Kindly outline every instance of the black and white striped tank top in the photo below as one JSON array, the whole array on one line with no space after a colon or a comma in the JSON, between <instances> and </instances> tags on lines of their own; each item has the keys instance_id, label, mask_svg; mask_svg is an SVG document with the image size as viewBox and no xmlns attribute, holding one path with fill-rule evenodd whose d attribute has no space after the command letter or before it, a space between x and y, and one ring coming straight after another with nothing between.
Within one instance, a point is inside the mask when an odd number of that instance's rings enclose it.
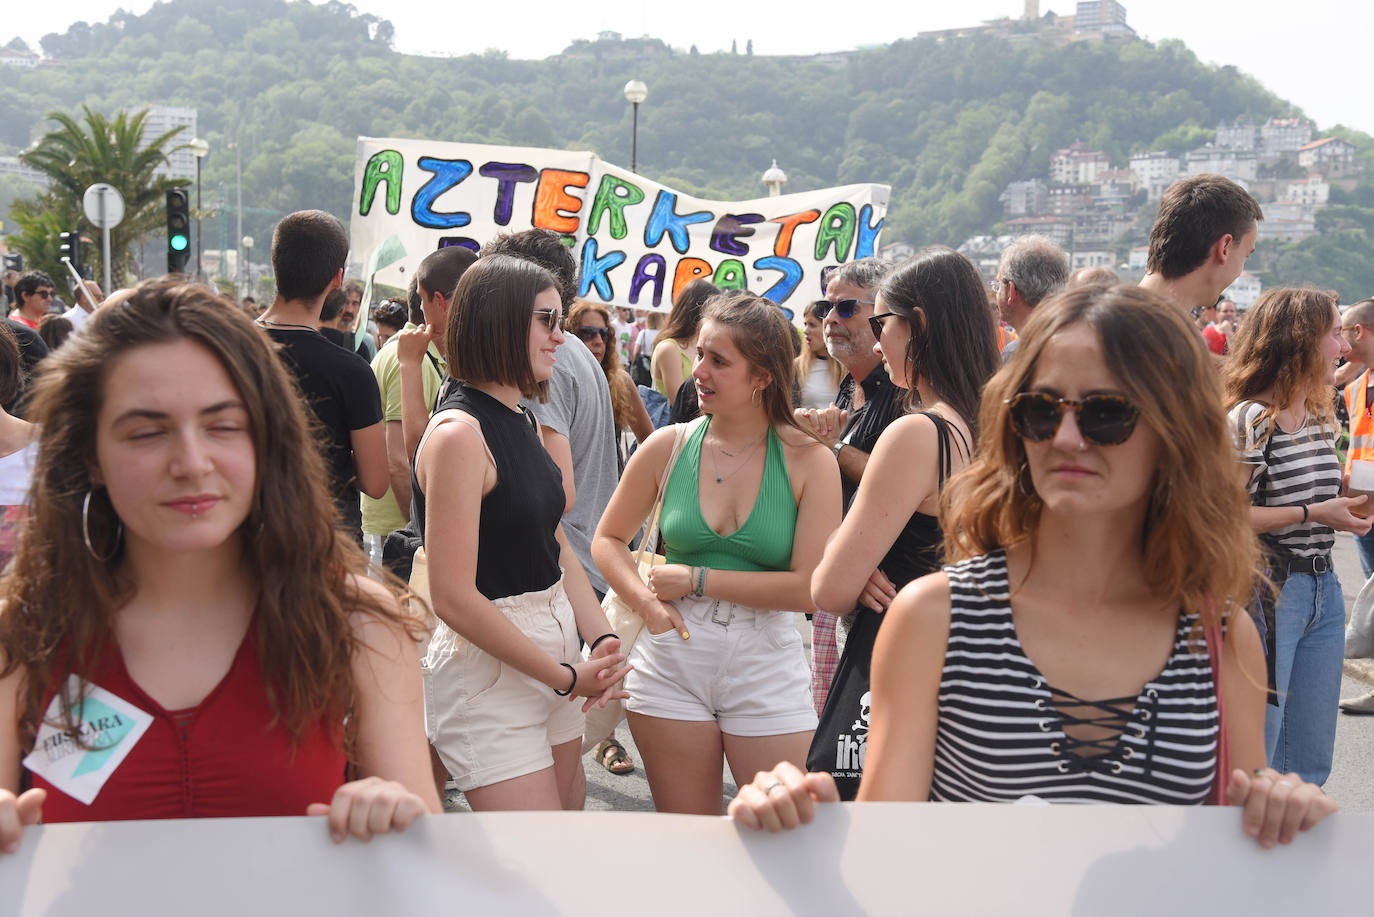
<instances>
[{"instance_id":1,"label":"black and white striped tank top","mask_svg":"<svg viewBox=\"0 0 1374 917\"><path fill-rule=\"evenodd\" d=\"M1297 506L1321 502L1339 495L1342 477L1342 467L1335 448L1336 430L1309 413L1300 429L1291 433L1284 432L1271 420L1264 420L1265 405L1254 401L1244 401L1233 406L1228 414L1238 455L1251 472L1247 487L1253 506ZM1313 556L1330 552L1334 544L1334 529L1310 520L1276 529L1261 536L1266 543L1286 555Z\"/></svg>"},{"instance_id":2,"label":"black and white striped tank top","mask_svg":"<svg viewBox=\"0 0 1374 917\"><path fill-rule=\"evenodd\" d=\"M1054 698L1072 697L1054 689L1025 654L1019 642L1012 618L1005 553L1000 550L945 567L950 587L951 611L949 638L938 698L938 723L930 797L934 801L1011 802L1030 794L1051 802L1094 803L1203 804L1214 780L1219 722L1211 663L1200 634L1195 655L1188 641L1196 616L1180 614L1173 651L1162 671L1143 686L1129 714L1117 714L1116 723L1126 722L1118 740L1102 742L1101 754L1083 756L1071 750L1076 741L1066 737Z\"/></svg>"}]
</instances>

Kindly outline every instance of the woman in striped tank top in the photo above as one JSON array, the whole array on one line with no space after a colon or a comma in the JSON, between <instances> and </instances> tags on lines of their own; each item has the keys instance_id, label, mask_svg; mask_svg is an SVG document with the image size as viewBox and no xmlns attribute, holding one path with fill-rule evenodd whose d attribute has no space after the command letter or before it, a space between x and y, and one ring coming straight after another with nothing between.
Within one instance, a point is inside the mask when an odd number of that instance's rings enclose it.
<instances>
[{"instance_id":1,"label":"woman in striped tank top","mask_svg":"<svg viewBox=\"0 0 1374 917\"><path fill-rule=\"evenodd\" d=\"M1263 767L1263 658L1257 632L1247 616L1230 614L1250 593L1259 552L1247 518L1245 496L1232 467L1224 412L1208 355L1183 316L1167 302L1135 287L1098 287L1068 292L1038 307L1015 357L989 382L983 403L976 459L946 490L942 514L949 567L909 584L893 602L875 648L867 757L860 801L962 800L1010 802L1030 795L1057 802L1203 803L1216 785L1220 738L1235 769L1221 776L1229 803L1245 806L1244 829L1266 846L1286 842L1336 808L1316 786ZM742 824L773 830L810 820L814 801L836 798L828 775L806 774L781 765L743 789L730 810ZM1214 673L1203 632L1222 628L1220 673Z\"/></svg>"},{"instance_id":2,"label":"woman in striped tank top","mask_svg":"<svg viewBox=\"0 0 1374 917\"><path fill-rule=\"evenodd\" d=\"M1340 497L1342 470L1334 444L1340 428L1335 416L1333 388L1337 361L1351 349L1341 335L1339 314L1332 295L1312 289L1280 288L1267 291L1250 310L1245 324L1236 337L1225 375L1225 393L1242 479L1251 500L1250 520L1262 543L1276 601L1267 602L1258 620L1267 639L1274 702L1266 708L1265 739L1268 761L1279 770L1291 770L1320 785L1331 770L1343 660L1346 603L1330 558L1336 531L1366 534L1371 520L1351 513L1364 511L1364 497Z\"/></svg>"}]
</instances>

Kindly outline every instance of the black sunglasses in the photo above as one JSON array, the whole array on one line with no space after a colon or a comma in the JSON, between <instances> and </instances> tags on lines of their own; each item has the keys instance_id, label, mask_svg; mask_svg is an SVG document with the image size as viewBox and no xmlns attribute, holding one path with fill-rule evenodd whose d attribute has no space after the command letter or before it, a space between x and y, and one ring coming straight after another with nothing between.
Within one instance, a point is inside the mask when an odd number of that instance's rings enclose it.
<instances>
[{"instance_id":1,"label":"black sunglasses","mask_svg":"<svg viewBox=\"0 0 1374 917\"><path fill-rule=\"evenodd\" d=\"M1079 432L1084 440L1098 446L1121 445L1131 436L1139 416L1139 409L1124 397L1105 394L1091 395L1081 400L1064 399L1042 392L1022 392L1006 401L1013 430L1023 439L1032 442L1041 442L1054 438L1066 409L1073 409Z\"/></svg>"},{"instance_id":2,"label":"black sunglasses","mask_svg":"<svg viewBox=\"0 0 1374 917\"><path fill-rule=\"evenodd\" d=\"M875 339L881 338L883 333L885 320L891 317L900 316L900 313L890 311L872 315L868 319L872 333Z\"/></svg>"},{"instance_id":3,"label":"black sunglasses","mask_svg":"<svg viewBox=\"0 0 1374 917\"><path fill-rule=\"evenodd\" d=\"M599 337L604 341L608 341L610 336L610 329L604 327L590 326L583 325L578 327L575 332L576 336L584 342L590 342Z\"/></svg>"},{"instance_id":4,"label":"black sunglasses","mask_svg":"<svg viewBox=\"0 0 1374 917\"><path fill-rule=\"evenodd\" d=\"M546 330L553 332L558 326L561 316L560 310L551 308L545 309L537 309L533 310L532 317L542 323Z\"/></svg>"},{"instance_id":5,"label":"black sunglasses","mask_svg":"<svg viewBox=\"0 0 1374 917\"><path fill-rule=\"evenodd\" d=\"M815 302L813 308L818 317L823 320L828 316L833 308L838 318L843 320L853 318L859 304L873 304L873 300L845 299L833 303L828 300L823 299Z\"/></svg>"}]
</instances>

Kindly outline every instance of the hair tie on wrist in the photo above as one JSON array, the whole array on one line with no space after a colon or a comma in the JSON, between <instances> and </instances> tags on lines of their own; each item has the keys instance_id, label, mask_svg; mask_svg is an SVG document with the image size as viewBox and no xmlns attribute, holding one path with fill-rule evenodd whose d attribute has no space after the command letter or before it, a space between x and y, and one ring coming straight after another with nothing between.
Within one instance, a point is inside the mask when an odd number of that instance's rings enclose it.
<instances>
[{"instance_id":1,"label":"hair tie on wrist","mask_svg":"<svg viewBox=\"0 0 1374 917\"><path fill-rule=\"evenodd\" d=\"M613 632L609 632L600 636L590 644L589 653L594 652L600 643L608 639L617 637L618 635Z\"/></svg>"},{"instance_id":2,"label":"hair tie on wrist","mask_svg":"<svg viewBox=\"0 0 1374 917\"><path fill-rule=\"evenodd\" d=\"M573 666L563 661L560 665L566 668L572 673L573 679L568 689L561 691L555 688L553 690L556 695L564 697L569 696L575 688L577 681L577 671Z\"/></svg>"}]
</instances>

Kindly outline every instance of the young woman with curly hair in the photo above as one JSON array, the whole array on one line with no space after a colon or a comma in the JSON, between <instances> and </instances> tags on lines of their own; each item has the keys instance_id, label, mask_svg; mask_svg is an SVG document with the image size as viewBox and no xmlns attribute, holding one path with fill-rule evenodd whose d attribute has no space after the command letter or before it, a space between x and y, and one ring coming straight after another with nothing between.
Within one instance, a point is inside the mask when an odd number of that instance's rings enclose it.
<instances>
[{"instance_id":1,"label":"young woman with curly hair","mask_svg":"<svg viewBox=\"0 0 1374 917\"><path fill-rule=\"evenodd\" d=\"M1209 356L1195 330L1171 305L1136 286L1071 290L1037 307L1015 356L989 381L982 404L976 459L946 487L943 508L947 567L908 585L892 603L874 653L871 724L860 801L1012 801L1030 794L1051 802L1198 804L1221 796L1244 809L1243 828L1265 846L1288 841L1336 808L1316 785L1264 768L1262 649L1249 615L1238 613L1254 585L1258 549L1229 450L1227 423ZM776 830L811 818L814 800L836 798L833 780L780 765L743 789L730 809L742 824Z\"/></svg>"},{"instance_id":2,"label":"young woman with curly hair","mask_svg":"<svg viewBox=\"0 0 1374 917\"><path fill-rule=\"evenodd\" d=\"M1251 501L1250 520L1263 545L1270 582L1263 608L1275 703L1267 708L1265 735L1268 760L1275 769L1296 771L1305 779L1321 785L1329 775L1334 744L1343 657L1345 606L1341 586L1330 560L1335 531L1367 534L1372 520L1351 513L1362 508L1365 498L1340 497L1342 470L1334 445L1340 429L1334 412L1334 376L1339 358L1351 350L1340 330L1340 317L1333 295L1312 289L1276 288L1261 295L1234 339L1224 375L1225 393L1242 478Z\"/></svg>"},{"instance_id":3,"label":"young woman with curly hair","mask_svg":"<svg viewBox=\"0 0 1374 917\"><path fill-rule=\"evenodd\" d=\"M273 352L271 340L242 313L197 285L150 280L120 304L95 313L77 336L49 358L33 390L30 414L41 430L30 520L0 590L0 849L16 849L22 825L46 822L161 818L325 814L334 838L403 829L417 814L440 811L426 761L417 648L409 624L391 592L366 578L366 558L340 530L325 467L299 393ZM99 756L67 754L74 749L109 752L104 767L93 767ZM98 714L103 706L125 711L121 720ZM131 721L147 731L122 731Z\"/></svg>"},{"instance_id":4,"label":"young woman with curly hair","mask_svg":"<svg viewBox=\"0 0 1374 917\"><path fill-rule=\"evenodd\" d=\"M565 330L575 335L586 344L605 372L610 390L618 448L621 434L628 430L632 432L637 442L642 443L653 431L653 426L635 385L628 374L620 365L617 348L610 339L614 332L609 311L604 305L586 300L578 300L573 303L564 322Z\"/></svg>"}]
</instances>

